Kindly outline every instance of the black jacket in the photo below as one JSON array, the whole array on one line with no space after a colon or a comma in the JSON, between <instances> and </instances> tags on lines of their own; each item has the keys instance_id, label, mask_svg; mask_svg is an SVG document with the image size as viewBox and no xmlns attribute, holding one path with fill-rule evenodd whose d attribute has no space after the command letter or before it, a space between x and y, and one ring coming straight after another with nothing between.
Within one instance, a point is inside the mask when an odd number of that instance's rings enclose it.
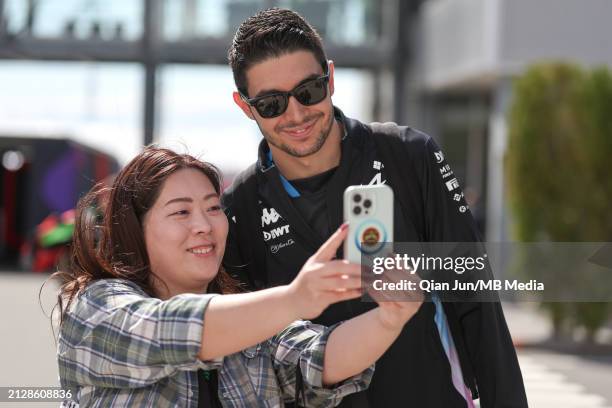
<instances>
[{"instance_id":1,"label":"black jacket","mask_svg":"<svg viewBox=\"0 0 612 408\"><path fill-rule=\"evenodd\" d=\"M257 163L241 174L222 197L230 223L230 229L224 262L226 269L254 289L287 284L295 277L306 260L326 239L305 222L283 187L277 168L267 160L268 145L262 140ZM451 380L450 368L434 322L435 306L425 302L417 314L410 320L397 340L377 363L375 374L367 394L370 408L410 406L439 408L466 407L465 401L455 390ZM456 201L458 189L449 192L446 183L453 179L452 175L444 177L441 168L447 165L433 138L405 127L402 133L406 165L413 166L415 177L405 181L413 194L414 211L404 211L396 198L394 219L395 241L469 242L478 241L479 237L470 212L459 208L466 205L463 197ZM519 366L500 303L457 303L458 317L478 387L482 407L526 407L527 403ZM326 203L330 227L335 228L341 224L343 193L346 186L382 182L388 182L384 162L377 151L370 127L358 121L344 117L337 109L336 114L346 130L342 143L342 155L340 165L326 186ZM375 304L354 300L330 306L315 322L328 325L351 318L372 308ZM256 217L262 236L246 236L239 214L245 217ZM358 398L345 398L341 406L359 407ZM251 190L256 191L256 198L244 193ZM247 255L253 251L252 245L258 255L253 258ZM256 188L245 188L249 183Z\"/></svg>"}]
</instances>

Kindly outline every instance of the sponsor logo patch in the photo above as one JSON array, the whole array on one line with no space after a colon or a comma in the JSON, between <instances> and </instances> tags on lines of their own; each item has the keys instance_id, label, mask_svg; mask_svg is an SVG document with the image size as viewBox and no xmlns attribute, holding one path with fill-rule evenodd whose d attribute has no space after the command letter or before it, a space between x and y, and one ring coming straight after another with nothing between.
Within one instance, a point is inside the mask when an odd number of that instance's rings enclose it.
<instances>
[{"instance_id":1,"label":"sponsor logo patch","mask_svg":"<svg viewBox=\"0 0 612 408\"><path fill-rule=\"evenodd\" d=\"M288 233L289 233L289 225L285 225L272 229L268 231L263 231L264 241L268 241L282 236Z\"/></svg>"},{"instance_id":2,"label":"sponsor logo patch","mask_svg":"<svg viewBox=\"0 0 612 408\"><path fill-rule=\"evenodd\" d=\"M262 227L263 227L272 223L276 223L281 217L279 213L273 208L269 208L271 209L264 208L262 211L262 218L261 216Z\"/></svg>"},{"instance_id":3,"label":"sponsor logo patch","mask_svg":"<svg viewBox=\"0 0 612 408\"><path fill-rule=\"evenodd\" d=\"M452 191L457 188L459 188L459 184L457 179L455 178L453 178L445 183L448 190L448 191Z\"/></svg>"}]
</instances>

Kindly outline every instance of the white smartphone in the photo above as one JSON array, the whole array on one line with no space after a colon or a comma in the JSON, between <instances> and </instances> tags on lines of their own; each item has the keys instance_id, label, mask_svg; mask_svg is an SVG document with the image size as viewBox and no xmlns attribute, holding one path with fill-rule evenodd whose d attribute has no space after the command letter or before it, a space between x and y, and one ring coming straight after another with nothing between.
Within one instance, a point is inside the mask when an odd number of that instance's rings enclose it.
<instances>
[{"instance_id":1,"label":"white smartphone","mask_svg":"<svg viewBox=\"0 0 612 408\"><path fill-rule=\"evenodd\" d=\"M350 186L345 190L343 208L345 221L349 222L349 232L344 244L344 258L355 263L362 263L362 256L369 258L377 256L387 256L386 252L390 251L393 240L393 220L394 198L393 190L388 185L380 184L379 185L357 186Z\"/></svg>"}]
</instances>

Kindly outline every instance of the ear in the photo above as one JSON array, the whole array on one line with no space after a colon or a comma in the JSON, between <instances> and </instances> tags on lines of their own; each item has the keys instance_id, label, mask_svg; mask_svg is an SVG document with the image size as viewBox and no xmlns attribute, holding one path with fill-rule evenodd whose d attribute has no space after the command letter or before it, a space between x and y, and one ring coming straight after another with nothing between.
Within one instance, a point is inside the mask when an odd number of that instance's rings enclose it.
<instances>
[{"instance_id":1,"label":"ear","mask_svg":"<svg viewBox=\"0 0 612 408\"><path fill-rule=\"evenodd\" d=\"M238 107L242 110L247 117L253 120L255 120L253 113L252 113L250 105L243 100L239 92L235 91L234 91L232 96L234 101Z\"/></svg>"},{"instance_id":2,"label":"ear","mask_svg":"<svg viewBox=\"0 0 612 408\"><path fill-rule=\"evenodd\" d=\"M329 81L328 83L330 96L334 95L334 63L331 59L328 62Z\"/></svg>"}]
</instances>

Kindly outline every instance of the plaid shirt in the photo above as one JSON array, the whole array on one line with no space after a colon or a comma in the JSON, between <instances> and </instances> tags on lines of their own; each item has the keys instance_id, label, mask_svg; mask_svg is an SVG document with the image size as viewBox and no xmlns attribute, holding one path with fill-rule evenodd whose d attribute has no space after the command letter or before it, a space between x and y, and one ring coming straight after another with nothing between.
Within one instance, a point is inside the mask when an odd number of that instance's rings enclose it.
<instances>
[{"instance_id":1,"label":"plaid shirt","mask_svg":"<svg viewBox=\"0 0 612 408\"><path fill-rule=\"evenodd\" d=\"M224 407L283 407L285 402L294 401L297 367L301 370L304 382L305 407L332 407L337 405L345 395L367 389L373 373L373 367L331 388L322 387L322 368L326 342L332 329L302 321L294 322L273 338L242 351L213 361L200 361L197 357L200 347L205 310L213 295L182 294L165 301L150 297L135 284L125 280L110 279L93 282L75 300L66 314L60 332L58 347L58 360L61 387L72 390L73 399L62 402L64 407L115 407L119 406L140 407L197 407L198 392L197 369L219 369L219 397Z\"/></svg>"}]
</instances>

